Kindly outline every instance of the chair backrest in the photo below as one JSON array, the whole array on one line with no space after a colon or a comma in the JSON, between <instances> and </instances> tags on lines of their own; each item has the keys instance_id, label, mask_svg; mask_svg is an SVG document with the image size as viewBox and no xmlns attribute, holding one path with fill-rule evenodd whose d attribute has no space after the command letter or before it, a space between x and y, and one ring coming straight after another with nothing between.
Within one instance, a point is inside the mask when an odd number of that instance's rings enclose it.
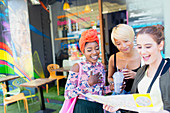
<instances>
[{"instance_id":1,"label":"chair backrest","mask_svg":"<svg viewBox=\"0 0 170 113\"><path fill-rule=\"evenodd\" d=\"M56 76L56 68L57 70L60 66L57 64L49 64L47 67L48 72L49 70L50 76L49 78L53 77L51 76Z\"/></svg>"},{"instance_id":2,"label":"chair backrest","mask_svg":"<svg viewBox=\"0 0 170 113\"><path fill-rule=\"evenodd\" d=\"M25 83L27 81L23 78L25 77L21 77L16 79L11 83L15 86L18 87L20 87L20 84Z\"/></svg>"},{"instance_id":3,"label":"chair backrest","mask_svg":"<svg viewBox=\"0 0 170 113\"><path fill-rule=\"evenodd\" d=\"M1 84L1 85L3 92L4 98L6 93L7 93L6 84Z\"/></svg>"}]
</instances>

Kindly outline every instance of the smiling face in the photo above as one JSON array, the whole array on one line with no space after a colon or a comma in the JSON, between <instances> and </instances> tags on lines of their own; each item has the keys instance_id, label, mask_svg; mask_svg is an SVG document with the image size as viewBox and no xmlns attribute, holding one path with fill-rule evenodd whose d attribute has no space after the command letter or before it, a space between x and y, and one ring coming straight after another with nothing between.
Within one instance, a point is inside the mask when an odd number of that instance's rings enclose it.
<instances>
[{"instance_id":1,"label":"smiling face","mask_svg":"<svg viewBox=\"0 0 170 113\"><path fill-rule=\"evenodd\" d=\"M84 51L84 55L85 55L87 61L94 63L96 63L99 57L100 50L99 49L99 44L98 46L97 42L90 42L86 43Z\"/></svg>"},{"instance_id":2,"label":"smiling face","mask_svg":"<svg viewBox=\"0 0 170 113\"><path fill-rule=\"evenodd\" d=\"M162 58L161 53L162 48L163 50L163 40L160 44L156 44L158 43L154 40L153 41L152 35L146 34L141 34L137 35L137 48L138 52L141 56L143 59L146 65L147 64L151 64L157 62L155 61L160 61L157 59L161 59Z\"/></svg>"},{"instance_id":3,"label":"smiling face","mask_svg":"<svg viewBox=\"0 0 170 113\"><path fill-rule=\"evenodd\" d=\"M116 47L117 47L119 51L125 53L129 53L133 47L133 42L130 41L126 39L114 39Z\"/></svg>"}]
</instances>

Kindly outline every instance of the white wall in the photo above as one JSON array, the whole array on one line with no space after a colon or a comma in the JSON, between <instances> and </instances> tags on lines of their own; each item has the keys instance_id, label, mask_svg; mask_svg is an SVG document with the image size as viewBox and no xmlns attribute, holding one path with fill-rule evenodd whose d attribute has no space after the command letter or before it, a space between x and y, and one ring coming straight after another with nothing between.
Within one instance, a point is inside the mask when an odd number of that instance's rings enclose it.
<instances>
[{"instance_id":1,"label":"white wall","mask_svg":"<svg viewBox=\"0 0 170 113\"><path fill-rule=\"evenodd\" d=\"M165 55L166 59L168 56L170 59L170 11L169 13L170 9L170 0L164 0L164 24L165 30L164 28L165 34Z\"/></svg>"}]
</instances>

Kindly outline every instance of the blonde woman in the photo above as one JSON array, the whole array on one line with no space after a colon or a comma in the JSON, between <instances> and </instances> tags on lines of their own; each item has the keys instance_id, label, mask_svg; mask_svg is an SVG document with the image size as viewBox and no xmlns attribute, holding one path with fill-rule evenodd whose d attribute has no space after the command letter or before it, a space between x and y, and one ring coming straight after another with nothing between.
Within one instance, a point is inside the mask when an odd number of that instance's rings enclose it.
<instances>
[{"instance_id":1,"label":"blonde woman","mask_svg":"<svg viewBox=\"0 0 170 113\"><path fill-rule=\"evenodd\" d=\"M109 83L113 83L113 75L117 70L122 71L124 75L125 81L126 86L123 92L125 94L131 93L130 92L137 70L140 68L141 63L141 59L137 51L134 47L134 43L133 43L135 35L133 28L128 25L124 24L120 24L113 28L111 35L111 39L114 45L118 48L119 52L115 54L112 55L109 60L108 73L108 81Z\"/></svg>"}]
</instances>

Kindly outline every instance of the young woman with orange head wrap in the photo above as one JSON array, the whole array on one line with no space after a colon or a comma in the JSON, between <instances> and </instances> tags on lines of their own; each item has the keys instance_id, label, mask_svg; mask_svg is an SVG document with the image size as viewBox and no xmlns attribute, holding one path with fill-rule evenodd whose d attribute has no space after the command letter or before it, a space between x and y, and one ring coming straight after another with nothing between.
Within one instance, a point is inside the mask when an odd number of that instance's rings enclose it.
<instances>
[{"instance_id":1,"label":"young woman with orange head wrap","mask_svg":"<svg viewBox=\"0 0 170 113\"><path fill-rule=\"evenodd\" d=\"M94 95L92 94L99 95L103 95L110 92L114 89L113 88L112 86L105 86L105 72L103 64L99 62L98 61L100 51L99 48L99 40L97 35L97 31L93 29L90 29L83 32L79 41L80 49L85 56L86 58L86 60L79 63L74 64L69 73L69 74L65 88L65 99L69 99L74 97L78 95L78 99L75 106L74 111L74 113L104 113L102 106L102 104L95 102L92 100L78 93L80 92L85 94L89 94Z\"/></svg>"}]
</instances>

